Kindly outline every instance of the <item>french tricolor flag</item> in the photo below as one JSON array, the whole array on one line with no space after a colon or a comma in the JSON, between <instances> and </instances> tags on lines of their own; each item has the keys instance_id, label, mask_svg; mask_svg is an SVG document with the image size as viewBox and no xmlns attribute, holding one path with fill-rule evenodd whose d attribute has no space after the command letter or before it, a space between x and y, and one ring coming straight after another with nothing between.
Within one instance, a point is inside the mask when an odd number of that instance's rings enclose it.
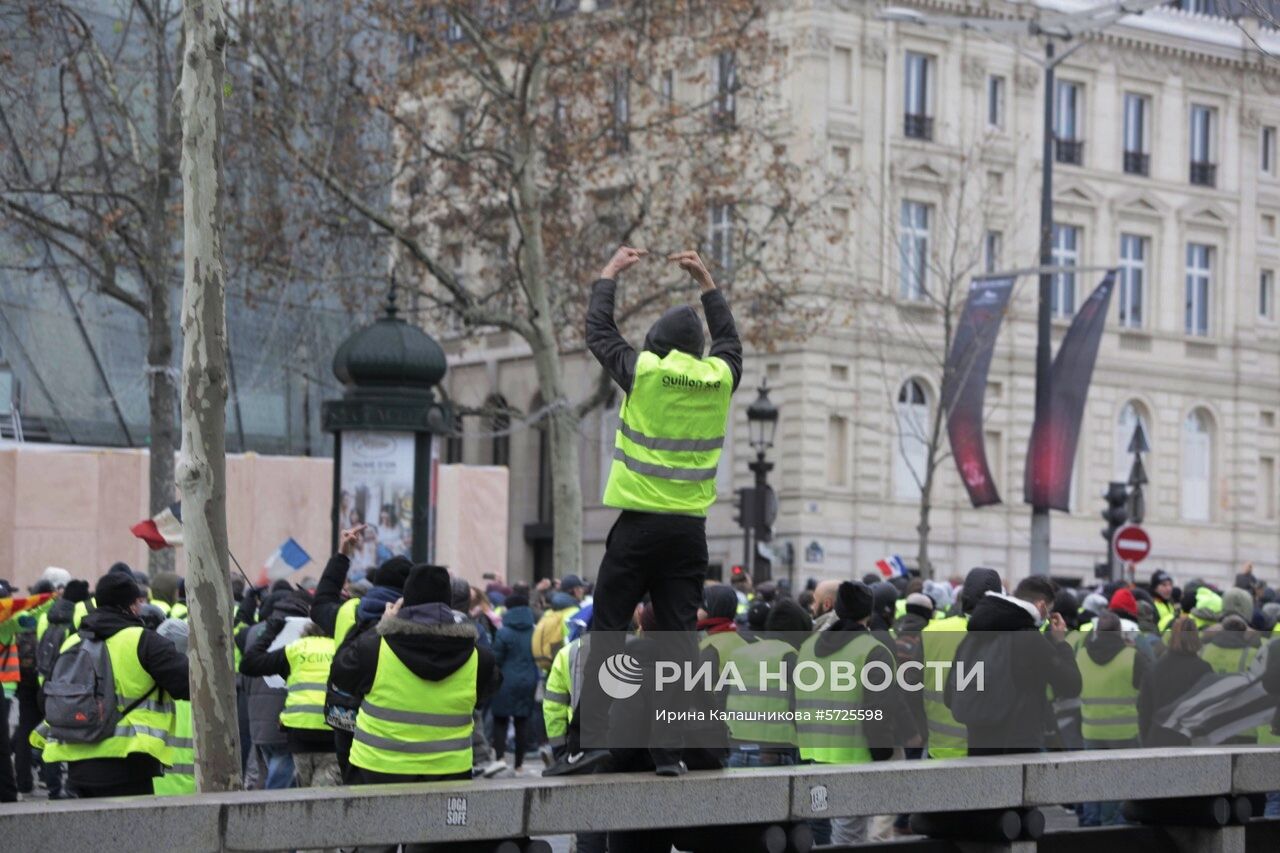
<instances>
[{"instance_id":1,"label":"french tricolor flag","mask_svg":"<svg viewBox=\"0 0 1280 853\"><path fill-rule=\"evenodd\" d=\"M889 557L877 561L876 566L880 573L886 578L890 578L896 576L901 576L905 577L909 575L909 570L902 558L897 555L892 555Z\"/></svg>"},{"instance_id":2,"label":"french tricolor flag","mask_svg":"<svg viewBox=\"0 0 1280 853\"><path fill-rule=\"evenodd\" d=\"M131 533L145 542L151 550L160 550L171 547L181 546L183 542L182 535L181 502L175 502L151 518L140 522L130 528Z\"/></svg>"},{"instance_id":3,"label":"french tricolor flag","mask_svg":"<svg viewBox=\"0 0 1280 853\"><path fill-rule=\"evenodd\" d=\"M311 557L291 536L268 557L263 566L259 578L259 583L264 585L270 581L284 578L301 568L311 561Z\"/></svg>"}]
</instances>

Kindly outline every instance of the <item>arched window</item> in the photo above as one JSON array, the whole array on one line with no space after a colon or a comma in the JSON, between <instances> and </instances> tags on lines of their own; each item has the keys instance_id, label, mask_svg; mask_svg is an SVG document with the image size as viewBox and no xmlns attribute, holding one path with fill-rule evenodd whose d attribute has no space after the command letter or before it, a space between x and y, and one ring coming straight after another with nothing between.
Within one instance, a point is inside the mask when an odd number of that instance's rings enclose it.
<instances>
[{"instance_id":1,"label":"arched window","mask_svg":"<svg viewBox=\"0 0 1280 853\"><path fill-rule=\"evenodd\" d=\"M502 395L491 395L485 402L484 407L488 414L487 419L487 430L492 433L501 433L491 436L491 454L490 465L508 466L510 462L510 436L506 431L510 429L511 422L509 405Z\"/></svg>"},{"instance_id":2,"label":"arched window","mask_svg":"<svg viewBox=\"0 0 1280 853\"><path fill-rule=\"evenodd\" d=\"M1211 498L1213 475L1213 425L1211 415L1201 407L1189 412L1183 423L1181 487L1181 514L1184 519L1194 521L1209 521L1211 517Z\"/></svg>"},{"instance_id":3,"label":"arched window","mask_svg":"<svg viewBox=\"0 0 1280 853\"><path fill-rule=\"evenodd\" d=\"M1140 402L1131 400L1124 405L1116 421L1113 448L1113 481L1127 481L1133 458L1128 449L1136 427L1140 423L1149 442L1151 437L1150 420L1145 407Z\"/></svg>"},{"instance_id":4,"label":"arched window","mask_svg":"<svg viewBox=\"0 0 1280 853\"><path fill-rule=\"evenodd\" d=\"M901 386L898 396L896 411L897 428L893 450L893 490L896 497L903 499L918 499L926 474L928 454L927 445L930 401L924 385L919 380L910 379Z\"/></svg>"}]
</instances>

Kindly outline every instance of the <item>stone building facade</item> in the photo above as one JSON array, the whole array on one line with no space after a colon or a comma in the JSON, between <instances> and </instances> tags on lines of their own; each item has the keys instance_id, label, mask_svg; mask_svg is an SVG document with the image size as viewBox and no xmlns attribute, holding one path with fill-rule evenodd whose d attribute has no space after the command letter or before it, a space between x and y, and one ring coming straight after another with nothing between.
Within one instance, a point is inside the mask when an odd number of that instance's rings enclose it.
<instances>
[{"instance_id":1,"label":"stone building facade","mask_svg":"<svg viewBox=\"0 0 1280 853\"><path fill-rule=\"evenodd\" d=\"M1086 409L1070 512L1052 514L1053 574L1089 580L1104 550L1101 494L1128 471L1127 440L1140 419L1150 439L1146 525L1155 545L1138 578L1161 566L1182 583L1195 575L1226 582L1248 560L1268 583L1280 583L1280 333L1275 302L1280 260L1280 68L1249 41L1280 51L1280 36L1251 19L1231 20L1181 8L1161 8L1121 23L1076 49L1059 67L1055 115L1055 262L1083 268L1055 280L1054 345L1107 267L1122 268ZM745 410L766 375L781 413L773 479L781 501L774 548L794 558L774 569L795 579L860 576L891 553L915 563L919 509L915 430L938 403L940 313L914 290L931 287L934 272L909 268L914 251L936 260L966 207L947 213L956 174L980 177L983 228L965 237L986 269L1015 269L1035 266L1044 96L1041 68L1012 46L976 34L884 21L869 1L805 0L771 22L790 46L786 91L790 149L799 157L820 156L858 188L832 207L850 222L846 266L830 285L847 294L845 317L789 348L748 354L708 528L713 569L743 563L743 546L728 497L750 480ZM939 576L992 565L1010 581L1027 574L1030 511L1020 497L1034 397L1035 280L1023 275L996 347L987 394L987 452L1005 504L971 509L952 463L944 460L934 495L930 555ZM447 451L461 461L512 466L510 573L515 578L568 570L546 564L550 511L541 433L529 428L506 436L466 437ZM496 397L522 413L538 409L532 363L516 338L496 334L449 342L451 396L470 407ZM582 437L586 576L593 577L614 512L600 505L617 405L588 419ZM570 376L585 397L597 371L588 355L569 355ZM984 14L1026 15L1030 3L984 4ZM926 13L956 13L959 3L911 3ZM1058 0L1045 8L1086 9L1087 0ZM693 97L699 84L684 79L677 89ZM484 433L496 424L467 423L467 431Z\"/></svg>"}]
</instances>

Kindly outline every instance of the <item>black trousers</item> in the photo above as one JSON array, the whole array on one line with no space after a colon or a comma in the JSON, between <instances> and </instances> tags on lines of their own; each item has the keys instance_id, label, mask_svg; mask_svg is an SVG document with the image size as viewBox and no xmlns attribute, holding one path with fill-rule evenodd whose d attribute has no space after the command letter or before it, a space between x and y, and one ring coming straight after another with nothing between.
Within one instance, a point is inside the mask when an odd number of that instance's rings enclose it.
<instances>
[{"instance_id":1,"label":"black trousers","mask_svg":"<svg viewBox=\"0 0 1280 853\"><path fill-rule=\"evenodd\" d=\"M23 680L19 683L15 696L18 703L19 714L17 727L12 736L12 748L15 774L18 790L23 793L30 793L34 787L33 770L33 756L34 750L29 741L29 736L42 719L38 701L38 685L34 675L29 676L24 671Z\"/></svg>"},{"instance_id":2,"label":"black trousers","mask_svg":"<svg viewBox=\"0 0 1280 853\"><path fill-rule=\"evenodd\" d=\"M595 585L591 635L580 710L571 721L569 739L571 747L603 748L608 741L609 698L601 689L594 675L606 658L623 650L624 635L633 619L635 608L647 593L652 604L658 632L687 632L689 648L682 650L691 657L696 653L696 623L708 561L705 518L686 516L623 511L610 531ZM665 763L680 749L679 730L669 726L655 734L659 741L651 751L656 763Z\"/></svg>"},{"instance_id":3,"label":"black trousers","mask_svg":"<svg viewBox=\"0 0 1280 853\"><path fill-rule=\"evenodd\" d=\"M122 781L118 784L106 786L76 786L75 791L76 795L82 799L128 796L154 795L153 779L148 778L142 779L136 778Z\"/></svg>"},{"instance_id":4,"label":"black trousers","mask_svg":"<svg viewBox=\"0 0 1280 853\"><path fill-rule=\"evenodd\" d=\"M496 760L502 760L504 756L507 738L508 721L512 721L514 725L515 735L514 767L518 769L522 766L525 755L529 748L532 725L530 717L510 717L493 715L493 733L492 744Z\"/></svg>"}]
</instances>

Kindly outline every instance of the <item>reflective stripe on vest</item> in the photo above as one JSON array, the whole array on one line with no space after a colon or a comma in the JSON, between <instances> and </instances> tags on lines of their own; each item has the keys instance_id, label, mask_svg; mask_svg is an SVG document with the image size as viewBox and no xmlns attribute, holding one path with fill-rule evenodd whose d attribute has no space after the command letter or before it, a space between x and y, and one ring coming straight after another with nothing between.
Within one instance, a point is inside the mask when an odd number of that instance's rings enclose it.
<instances>
[{"instance_id":1,"label":"reflective stripe on vest","mask_svg":"<svg viewBox=\"0 0 1280 853\"><path fill-rule=\"evenodd\" d=\"M839 720L825 719L812 712L824 710L858 711L864 694L861 678L853 690L836 692L832 689L829 662L837 660L853 663L855 673L862 673L868 655L882 645L868 632L859 632L830 656L820 656L815 649L820 639L830 636L825 632L810 636L799 649L796 669L806 662L814 662L828 675L817 690L795 692L797 713L804 707L811 712L807 718L797 716L796 733L801 759L830 764L857 764L871 762L871 756L861 722L854 720Z\"/></svg>"},{"instance_id":2,"label":"reflective stripe on vest","mask_svg":"<svg viewBox=\"0 0 1280 853\"><path fill-rule=\"evenodd\" d=\"M1077 652L1076 658L1082 681L1081 699L1081 733L1086 740L1103 741L1120 741L1138 737L1137 689L1132 686L1136 650L1128 645L1106 664L1098 664L1089 656L1087 644Z\"/></svg>"},{"instance_id":3,"label":"reflective stripe on vest","mask_svg":"<svg viewBox=\"0 0 1280 853\"><path fill-rule=\"evenodd\" d=\"M168 767L174 763L172 746L168 743L175 726L173 704L156 687L154 679L144 670L138 657L137 648L144 629L140 627L130 627L120 631L105 641L111 662L119 708L123 709L140 697L150 694L151 698L141 703L124 717L111 736L92 744L66 743L50 738L45 748L44 759L51 762L74 761L97 758L123 758L132 753L144 753L152 756ZM63 645L63 652L80 641L79 634L71 634Z\"/></svg>"},{"instance_id":4,"label":"reflective stripe on vest","mask_svg":"<svg viewBox=\"0 0 1280 853\"><path fill-rule=\"evenodd\" d=\"M353 597L344 602L339 608L335 618L334 637L336 644L340 645L345 640L348 633L356 625L358 608L361 599Z\"/></svg>"},{"instance_id":5,"label":"reflective stripe on vest","mask_svg":"<svg viewBox=\"0 0 1280 853\"><path fill-rule=\"evenodd\" d=\"M786 655L796 655L796 650L789 644L780 640L765 639L749 644L744 643L730 653L729 661L734 664L745 689L731 688L726 701L726 712L763 713L791 711L791 690L788 684L779 685L776 678L771 678L767 689L761 686L761 667L766 666L769 674L779 673ZM746 744L795 746L796 742L796 723L790 720L751 719L737 720L731 716L728 720L729 733L733 740Z\"/></svg>"},{"instance_id":6,"label":"reflective stripe on vest","mask_svg":"<svg viewBox=\"0 0 1280 853\"><path fill-rule=\"evenodd\" d=\"M165 770L164 776L154 779L154 793L159 796L169 796L195 793L196 789L194 774L194 753L192 707L189 701L179 700L175 702L174 729L168 738L168 742L173 754L173 765Z\"/></svg>"},{"instance_id":7,"label":"reflective stripe on vest","mask_svg":"<svg viewBox=\"0 0 1280 853\"><path fill-rule=\"evenodd\" d=\"M15 635L14 642L5 646L0 646L0 683L16 683L20 681L20 662L17 643Z\"/></svg>"},{"instance_id":8,"label":"reflective stripe on vest","mask_svg":"<svg viewBox=\"0 0 1280 853\"><path fill-rule=\"evenodd\" d=\"M307 636L288 644L284 650L291 670L286 681L287 693L284 707L279 718L282 726L293 729L328 730L324 714L327 681L335 652L334 638L321 636Z\"/></svg>"},{"instance_id":9,"label":"reflective stripe on vest","mask_svg":"<svg viewBox=\"0 0 1280 853\"><path fill-rule=\"evenodd\" d=\"M958 615L930 621L922 630L920 636L921 658L926 667L921 674L926 686L922 694L928 732L928 756L937 759L963 757L968 754L968 729L956 720L945 704L943 692L935 690L934 673L940 670L928 666L930 662L951 664L967 629L967 617ZM947 670L941 669L945 678Z\"/></svg>"},{"instance_id":10,"label":"reflective stripe on vest","mask_svg":"<svg viewBox=\"0 0 1280 853\"><path fill-rule=\"evenodd\" d=\"M661 358L649 351L638 354L632 387L621 404L612 462L603 502L613 508L704 516L716 497L715 476L724 441L732 387L732 374L725 360L715 357L702 359L674 350Z\"/></svg>"},{"instance_id":11,"label":"reflective stripe on vest","mask_svg":"<svg viewBox=\"0 0 1280 853\"><path fill-rule=\"evenodd\" d=\"M357 716L350 761L355 766L381 773L408 775L441 775L469 772L472 765L471 741L476 694L477 652L473 650L465 664L441 681L428 681L416 675L404 665L384 639L380 639L378 662L371 689L364 700Z\"/></svg>"}]
</instances>

